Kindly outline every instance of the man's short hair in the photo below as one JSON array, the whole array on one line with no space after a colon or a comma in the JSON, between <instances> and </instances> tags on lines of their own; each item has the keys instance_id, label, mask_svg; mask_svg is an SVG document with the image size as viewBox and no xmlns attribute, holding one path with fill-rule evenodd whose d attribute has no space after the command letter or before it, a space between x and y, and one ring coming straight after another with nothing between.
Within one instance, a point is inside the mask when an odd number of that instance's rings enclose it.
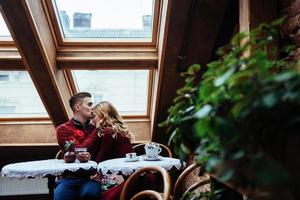
<instances>
[{"instance_id":1,"label":"man's short hair","mask_svg":"<svg viewBox=\"0 0 300 200\"><path fill-rule=\"evenodd\" d=\"M69 103L70 106L73 111L74 111L74 108L75 104L76 104L84 99L84 98L89 97L91 98L92 97L90 93L86 92L80 92L78 93L77 93L70 98Z\"/></svg>"}]
</instances>

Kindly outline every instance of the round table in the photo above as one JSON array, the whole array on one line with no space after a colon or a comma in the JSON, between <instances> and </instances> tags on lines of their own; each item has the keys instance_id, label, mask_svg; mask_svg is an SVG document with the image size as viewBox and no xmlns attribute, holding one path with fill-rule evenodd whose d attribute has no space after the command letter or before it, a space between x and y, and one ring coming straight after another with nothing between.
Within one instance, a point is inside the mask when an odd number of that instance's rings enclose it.
<instances>
[{"instance_id":1,"label":"round table","mask_svg":"<svg viewBox=\"0 0 300 200\"><path fill-rule=\"evenodd\" d=\"M76 172L80 169L87 170L93 169L97 169L97 163L93 161L89 161L85 163L81 163L77 162L73 163L65 163L64 160L60 159L50 159L48 160L32 161L16 163L7 165L2 168L2 176L18 178L43 178L47 176L47 175L51 175L56 176L61 175L66 171Z\"/></svg>"},{"instance_id":2,"label":"round table","mask_svg":"<svg viewBox=\"0 0 300 200\"><path fill-rule=\"evenodd\" d=\"M130 162L126 161L126 158L120 158L107 160L99 163L98 166L98 171L102 173L103 175L106 174L121 174L126 176L130 175L136 171L137 170L143 167L154 166L159 166L169 171L173 168L175 168L178 170L185 166L185 163L179 159L166 157L160 157L160 160L152 161L147 161L143 159L143 156L140 156L138 161L132 162Z\"/></svg>"},{"instance_id":3,"label":"round table","mask_svg":"<svg viewBox=\"0 0 300 200\"><path fill-rule=\"evenodd\" d=\"M79 170L97 170L97 163L93 161L89 161L85 163L76 162L74 163L66 163L61 159L50 159L48 160L32 161L9 164L3 167L1 171L1 175L7 177L20 178L18 179L29 178L41 178L48 177L48 185L50 197L52 198L55 184L55 177L61 175L67 171L75 172Z\"/></svg>"}]
</instances>

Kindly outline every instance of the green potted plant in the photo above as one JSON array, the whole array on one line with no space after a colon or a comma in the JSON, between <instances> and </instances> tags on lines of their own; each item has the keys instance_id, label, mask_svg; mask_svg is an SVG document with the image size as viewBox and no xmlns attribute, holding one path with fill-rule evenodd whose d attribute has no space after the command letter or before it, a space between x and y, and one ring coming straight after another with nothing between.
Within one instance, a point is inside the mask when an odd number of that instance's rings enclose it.
<instances>
[{"instance_id":1,"label":"green potted plant","mask_svg":"<svg viewBox=\"0 0 300 200\"><path fill-rule=\"evenodd\" d=\"M280 146L280 142L285 140L288 136L296 134L300 127L300 76L295 69L296 63L291 60L288 54L291 50L292 46L283 47L281 52L273 45L274 39L277 38L278 28L284 19L279 19L270 24L262 24L248 35L240 33L233 37L230 44L218 50L219 60L208 63L205 72L201 78L197 77L201 66L194 64L182 75L185 79L185 86L177 91L178 96L174 100L174 105L170 107L168 111L169 115L166 121L159 125L168 128L168 132L171 132L170 140L173 144L174 151L183 159L192 154L196 157L196 162L203 163L207 171L223 182L229 183L238 190L248 194L268 199L274 199L279 198L277 191L289 182L289 175L283 166L277 161L276 148ZM281 58L277 58L282 52L288 56ZM245 51L251 51L250 56L245 56ZM247 42L241 44L246 38Z\"/></svg>"},{"instance_id":2,"label":"green potted plant","mask_svg":"<svg viewBox=\"0 0 300 200\"><path fill-rule=\"evenodd\" d=\"M65 145L64 146L64 161L67 163L71 163L75 162L76 158L76 154L74 150L74 141L66 141Z\"/></svg>"}]
</instances>

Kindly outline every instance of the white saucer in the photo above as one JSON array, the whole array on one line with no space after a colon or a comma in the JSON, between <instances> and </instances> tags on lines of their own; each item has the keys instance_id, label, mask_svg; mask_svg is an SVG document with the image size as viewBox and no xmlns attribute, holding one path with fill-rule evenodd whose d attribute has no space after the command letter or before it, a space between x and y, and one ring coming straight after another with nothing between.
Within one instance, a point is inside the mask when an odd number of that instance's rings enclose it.
<instances>
[{"instance_id":1,"label":"white saucer","mask_svg":"<svg viewBox=\"0 0 300 200\"><path fill-rule=\"evenodd\" d=\"M124 158L124 161L127 162L134 162L139 161L139 157L138 156L133 159L130 159Z\"/></svg>"},{"instance_id":2,"label":"white saucer","mask_svg":"<svg viewBox=\"0 0 300 200\"><path fill-rule=\"evenodd\" d=\"M153 157L148 157L145 155L143 155L142 158L143 160L148 161L158 161L162 160L162 157L161 156Z\"/></svg>"}]
</instances>

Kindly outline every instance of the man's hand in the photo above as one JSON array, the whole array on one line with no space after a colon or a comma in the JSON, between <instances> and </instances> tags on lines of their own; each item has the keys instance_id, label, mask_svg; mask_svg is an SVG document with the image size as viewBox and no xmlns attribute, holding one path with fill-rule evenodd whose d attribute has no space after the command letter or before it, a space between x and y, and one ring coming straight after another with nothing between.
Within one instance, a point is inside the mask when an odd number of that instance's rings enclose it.
<instances>
[{"instance_id":1,"label":"man's hand","mask_svg":"<svg viewBox=\"0 0 300 200\"><path fill-rule=\"evenodd\" d=\"M97 182L101 182L102 178L102 175L98 172L94 173L96 174L90 176L90 180L93 180Z\"/></svg>"},{"instance_id":2,"label":"man's hand","mask_svg":"<svg viewBox=\"0 0 300 200\"><path fill-rule=\"evenodd\" d=\"M90 160L91 156L89 152L81 152L77 154L77 159L81 162L86 162Z\"/></svg>"}]
</instances>

